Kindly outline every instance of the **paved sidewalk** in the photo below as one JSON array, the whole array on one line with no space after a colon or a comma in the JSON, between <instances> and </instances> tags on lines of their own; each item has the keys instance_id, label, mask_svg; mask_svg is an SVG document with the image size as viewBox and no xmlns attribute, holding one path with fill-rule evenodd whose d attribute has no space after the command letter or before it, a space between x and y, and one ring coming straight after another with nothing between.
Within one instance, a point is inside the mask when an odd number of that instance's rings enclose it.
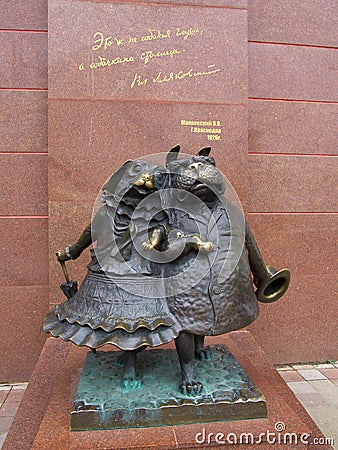
<instances>
[{"instance_id":1,"label":"paved sidewalk","mask_svg":"<svg viewBox=\"0 0 338 450\"><path fill-rule=\"evenodd\" d=\"M280 374L298 398L325 436L335 442L334 448L338 450L338 361L327 364L297 364L276 367ZM1 448L27 386L27 383L17 383L13 384L0 384L0 450Z\"/></svg>"},{"instance_id":2,"label":"paved sidewalk","mask_svg":"<svg viewBox=\"0 0 338 450\"><path fill-rule=\"evenodd\" d=\"M326 437L333 439L335 449L338 449L338 361L328 364L296 364L288 366L277 367L280 374L295 394L309 414Z\"/></svg>"},{"instance_id":3,"label":"paved sidewalk","mask_svg":"<svg viewBox=\"0 0 338 450\"><path fill-rule=\"evenodd\" d=\"M0 384L0 450L13 420L28 383L16 383L14 384Z\"/></svg>"}]
</instances>

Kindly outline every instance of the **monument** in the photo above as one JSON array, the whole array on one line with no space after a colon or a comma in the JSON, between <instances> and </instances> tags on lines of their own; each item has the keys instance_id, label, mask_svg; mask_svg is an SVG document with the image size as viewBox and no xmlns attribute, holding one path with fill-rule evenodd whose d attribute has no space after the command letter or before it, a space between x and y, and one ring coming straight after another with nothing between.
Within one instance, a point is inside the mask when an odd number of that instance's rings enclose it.
<instances>
[{"instance_id":1,"label":"monument","mask_svg":"<svg viewBox=\"0 0 338 450\"><path fill-rule=\"evenodd\" d=\"M225 172L245 206L247 199L247 3L242 0L189 1L187 5L135 1L131 3L52 0L49 4L49 81L50 221L50 256L51 304L60 304L58 289L60 275L53 261L53 250L76 241L76 235L90 217L93 202L104 180L111 176L112 170L129 170L123 164L126 158L148 163L146 156L154 152L165 151L178 141L187 154L211 146L219 168ZM210 334L238 328L236 324L228 324L222 329L212 330L211 318L207 327L191 330L182 319L184 293L176 290L185 283L188 291L196 285L205 294L205 281L210 265L208 258L213 259L217 253L210 247L218 245L193 228L179 229L180 215L174 216L164 208L165 196L159 182L157 200L153 192L131 193L135 202L150 199L158 205L159 215L156 219L161 237L160 248L150 249L147 242L149 229L157 227L153 223L147 228L139 208L137 222L142 230L137 248L127 239L122 253L131 251L126 275L118 277L125 280L124 288L134 285L128 278L130 269L139 265L142 282L137 281L138 289L131 297L149 292L147 306L142 299L139 304L144 306L144 322L138 320L135 304L129 305L119 329L117 318L104 324L96 316L91 319L82 311L69 313L68 305L80 298L84 299L83 290L94 286L91 270L95 264L93 258L85 282L71 302L58 306L49 315L51 330L55 336L60 334L80 344L86 342L94 349L109 338L126 351L124 373L119 374L127 388L145 389L146 383L135 372L136 353L144 346L176 341L180 350L183 375L175 374L173 390L181 395L187 392L192 399L207 389L207 381L195 369L191 341L197 332L196 353L208 362L209 352L203 347L203 333ZM198 251L197 264L207 270L199 284L198 277L178 276L184 265L194 265L194 256ZM155 257L169 258L171 253L181 248L185 240L182 257L159 264ZM252 287L249 296L253 299L242 324L255 318L255 301ZM153 163L174 174L173 161L169 156L167 168L164 158ZM113 288L100 277L98 293ZM76 261L72 265L72 273L83 275L82 265ZM123 220L116 241L119 246L127 223ZM196 321L203 308L197 304L193 316ZM81 243L90 243L88 228ZM68 317L73 326L63 328L63 321ZM141 368L145 352L139 352L138 357ZM222 303L223 293L212 295ZM266 415L265 405L258 414ZM163 288L161 280L170 278ZM181 194L188 195L189 191L182 189ZM213 308L209 305L204 316ZM163 208L165 216L159 217Z\"/></svg>"},{"instance_id":2,"label":"monument","mask_svg":"<svg viewBox=\"0 0 338 450\"><path fill-rule=\"evenodd\" d=\"M274 272L264 267L262 278L239 278L246 294L242 318L238 308L242 296L224 290L224 277L207 292L207 280L214 282L222 265L220 249L248 249L254 255L256 250L237 201L226 182L225 199L219 179L215 174L217 202L210 198L202 205L196 199L190 203L190 188L203 195L207 190L190 182L184 171L214 173L215 161L219 170L228 176L246 211L251 183L248 174L248 5L246 0L141 0L121 1L49 0L49 67L48 100L50 299L52 310L45 324L54 334L70 338L80 344L86 341L92 349L49 337L46 342L7 440L7 448L127 448L187 448L222 441L222 433L232 440L243 433L266 449L272 445L261 437L273 431L280 444L287 434L297 434L299 448L308 448L300 438L302 432L321 437L319 431L273 367L248 330L227 332L254 319L257 312L256 295L269 302L287 283L287 273L277 275L276 284L268 278L254 293L253 283ZM124 185L108 181L100 205L108 220L115 201L111 194L121 191L124 206L130 201L139 233L126 234L130 218L117 214L115 243L122 251L106 261L104 238L94 252L86 275L86 250L78 260L64 262L92 241L92 229L87 227L80 244L59 255L63 267L67 266L74 279L86 278L79 288L71 281L63 287L70 300L60 305L60 270L55 258L55 250L77 240L79 232L90 219L94 202L101 185L115 171L140 167L147 167L147 177L135 174ZM108 314L113 302L98 302L104 293L121 292L121 288L129 293L123 299L127 308L113 317ZM165 151L178 141L188 156L173 150L167 160L148 159L149 154ZM113 345L95 348L106 339L125 344L127 332L131 348L112 352ZM224 209L241 232L231 243L226 233L228 217ZM114 270L105 275L95 273L95 257L98 265L107 263L107 269L117 269L119 284L113 284ZM182 352L183 379L174 341L183 335L179 347L188 342L188 352ZM189 210L188 219L170 202L177 197ZM223 312L230 295L233 300L226 320L217 320L217 311ZM90 303L93 314L84 308L85 288L90 289ZM137 352L146 343L153 345L161 341L169 343L150 350ZM128 278L136 267L142 282L129 283ZM238 258L240 270L251 263L245 257L246 250ZM122 328L117 327L116 316L123 317ZM157 207L157 215L150 214L149 205ZM138 308L130 301L141 296ZM218 219L222 226L217 240ZM79 316L74 301L79 298ZM148 223L148 212L154 220ZM133 160L124 167L125 159ZM197 353L193 360L191 348ZM283 422L288 433L283 434ZM286 447L294 448L294 441Z\"/></svg>"},{"instance_id":3,"label":"monument","mask_svg":"<svg viewBox=\"0 0 338 450\"><path fill-rule=\"evenodd\" d=\"M196 155L180 155L180 146L175 146L167 153L165 167L144 159L128 161L104 184L100 196L101 206L76 243L56 253L65 273L65 261L78 258L87 247L96 242L85 279L77 292L77 283L68 280L61 287L68 299L52 309L45 319L44 329L56 337L90 348L96 357L88 357L72 414L72 429L97 429L212 421L219 413L223 419L256 418L266 414L264 398L244 373L227 349L222 347L210 348L204 346L204 336L215 336L243 328L255 320L258 314L257 299L264 302L274 302L286 292L291 277L288 270L277 271L266 267L256 243L240 209L224 195L228 184L210 154L211 147L201 148ZM181 371L181 381L176 394L171 384L176 372L175 359L169 350L152 354L146 351L142 358L141 371L136 368L137 354L147 347L157 347L175 340ZM111 343L122 351L121 355L97 354L96 349ZM196 374L195 357L204 361ZM121 380L116 376L117 367L123 364ZM208 388L204 387L199 377L207 380ZM130 391L143 390L138 397ZM167 376L158 377L164 367Z\"/></svg>"}]
</instances>

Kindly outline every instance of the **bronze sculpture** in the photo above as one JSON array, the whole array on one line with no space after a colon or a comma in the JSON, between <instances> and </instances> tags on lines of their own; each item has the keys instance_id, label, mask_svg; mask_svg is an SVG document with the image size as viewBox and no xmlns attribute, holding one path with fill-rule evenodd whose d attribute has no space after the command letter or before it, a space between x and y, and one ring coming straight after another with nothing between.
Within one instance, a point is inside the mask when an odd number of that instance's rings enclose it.
<instances>
[{"instance_id":1,"label":"bronze sculpture","mask_svg":"<svg viewBox=\"0 0 338 450\"><path fill-rule=\"evenodd\" d=\"M136 354L148 346L154 347L174 340L180 360L182 377L180 389L183 394L199 395L203 385L196 379L194 369L194 355L204 360L209 358L208 349L204 348L204 336L221 334L244 327L253 321L258 315L257 299L253 287L252 273L262 301L274 301L286 292L289 281L289 271L279 272L272 276L264 264L256 243L241 213L231 203L221 198L225 188L223 177L216 167L214 159L209 156L210 148L202 148L196 156L178 158L179 150L177 145L168 153L166 167L140 160L128 161L115 173L103 187L102 204L91 224L87 226L77 243L58 253L59 262L77 258L83 250L96 241L96 247L91 250L92 259L88 267L88 273L78 292L69 294L68 299L50 311L45 320L44 329L54 336L96 349L107 343L112 343L124 351L124 365L123 384L126 389L140 388L141 382L136 373Z\"/></svg>"},{"instance_id":2,"label":"bronze sculpture","mask_svg":"<svg viewBox=\"0 0 338 450\"><path fill-rule=\"evenodd\" d=\"M181 358L183 380L181 386L181 391L200 393L201 383L195 380L194 365L194 355L202 359L209 359L208 350L204 348L204 336L218 335L245 327L258 317L258 307L251 272L254 278L254 284L259 288L264 282L269 287L272 281L250 229L240 213L232 203L220 198L226 188L222 176L216 167L215 160L209 156L210 148L202 148L197 155L189 158L178 159L179 146L170 151L167 158L167 171L173 178L171 185L174 189L166 191L167 199L174 206L171 210L170 219L171 227L180 229L184 234L197 232L196 225L201 238L212 242L218 238L217 249L213 258L213 253L205 253L202 264L207 265L208 269L198 283L185 291L168 298L169 307L181 327L181 333L179 339L183 341L184 351L180 347L180 341L175 339L179 355L184 354ZM196 256L191 252L168 265L167 271L181 272L183 267L190 263ZM273 291L273 300L277 300L286 290L289 282L288 272L278 273L278 278L281 282L279 292ZM185 200L182 190L194 194ZM263 294L259 300L268 301ZM201 210L199 199L204 203Z\"/></svg>"}]
</instances>

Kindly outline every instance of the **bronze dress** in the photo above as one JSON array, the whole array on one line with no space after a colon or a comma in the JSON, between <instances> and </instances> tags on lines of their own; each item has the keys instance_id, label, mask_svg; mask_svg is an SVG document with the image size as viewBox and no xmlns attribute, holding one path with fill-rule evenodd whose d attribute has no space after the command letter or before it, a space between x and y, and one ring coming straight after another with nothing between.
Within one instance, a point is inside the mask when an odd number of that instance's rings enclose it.
<instances>
[{"instance_id":1,"label":"bronze dress","mask_svg":"<svg viewBox=\"0 0 338 450\"><path fill-rule=\"evenodd\" d=\"M146 192L133 186L135 163L145 165L144 161L133 161L123 169L123 179L119 170L104 187L103 205L98 211L92 223L87 227L80 240L71 248L77 257L88 244L96 241L96 247L90 251L92 259L88 267L88 273L76 294L51 310L44 321L44 330L67 341L71 341L77 345L97 348L105 344L113 344L123 350L133 350L146 345L154 347L171 341L179 334L179 330L168 307L162 283L161 268L155 263L143 257L137 245L148 239L149 231L157 225L165 222L168 218L161 208L159 196L153 195L150 202L141 203L149 193L154 194L154 190ZM153 172L160 169L151 166ZM150 168L142 167L143 171Z\"/></svg>"}]
</instances>

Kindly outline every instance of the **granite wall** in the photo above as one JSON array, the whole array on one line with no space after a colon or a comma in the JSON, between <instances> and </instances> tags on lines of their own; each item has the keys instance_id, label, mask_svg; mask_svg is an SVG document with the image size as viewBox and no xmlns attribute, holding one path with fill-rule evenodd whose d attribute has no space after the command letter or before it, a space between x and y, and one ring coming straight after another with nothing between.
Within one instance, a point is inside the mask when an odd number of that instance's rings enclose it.
<instances>
[{"instance_id":1,"label":"granite wall","mask_svg":"<svg viewBox=\"0 0 338 450\"><path fill-rule=\"evenodd\" d=\"M333 247L336 231L334 165L337 146L334 136L334 113L337 101L334 86L335 4L334 0L309 0L305 6L302 0L242 0L129 2L128 22L136 33L141 10L146 25L156 8L158 26L169 20L172 27L178 21L204 21L206 27L219 30L217 39L204 41L203 45L184 48L194 63L200 53L208 59L208 48L213 45L218 59L227 69L226 76L202 86L149 91L127 92L120 83L112 95L103 76L93 96L92 79L80 80L89 88L77 90L79 73L72 72L71 64L63 66L62 74L57 59L61 51L66 63L71 59L65 52L71 43L62 31L78 23L71 14L65 26L56 14L72 4L84 14L80 36L89 36L91 32L86 8L115 8L127 14L119 2L49 1L50 21L49 161L47 155L47 0L1 1L0 32L0 148L2 197L0 201L1 247L2 251L0 309L0 381L22 381L28 379L44 341L41 323L49 305L61 301L57 286L63 279L55 259L54 251L75 239L90 217L92 201L105 178L127 158L151 152L164 151L179 141L187 152L207 143L207 136L189 134L180 121L211 114L222 126L222 140L210 143L220 166L237 189L247 213L248 219L267 262L279 267L286 266L292 271L292 283L286 296L276 304L262 305L260 318L249 328L274 363L337 359L334 331L336 311L334 256ZM81 278L88 258L88 254L70 265L73 278ZM108 128L115 134L111 142L102 139ZM82 56L73 41L77 61ZM61 48L64 36L68 45ZM168 118L172 135L168 135ZM49 172L49 196L47 176Z\"/></svg>"},{"instance_id":2,"label":"granite wall","mask_svg":"<svg viewBox=\"0 0 338 450\"><path fill-rule=\"evenodd\" d=\"M289 293L277 303L261 307L261 315L251 328L255 337L267 352L274 363L325 360L337 357L336 333L337 319L337 301L335 255L334 248L337 232L337 188L334 179L337 150L337 139L334 135L337 110L337 91L335 87L334 72L337 55L337 29L333 23L337 15L336 2L332 0L306 1L248 0L249 50L249 189L248 218L267 261L274 261L277 267L285 265L292 271L292 280Z\"/></svg>"},{"instance_id":3,"label":"granite wall","mask_svg":"<svg viewBox=\"0 0 338 450\"><path fill-rule=\"evenodd\" d=\"M45 338L41 324L49 305L48 290L48 202L47 179L48 168L47 137L47 1L43 0L0 0L0 150L1 172L0 181L1 189L0 212L1 285L0 296L0 378L2 382L28 380L43 345Z\"/></svg>"}]
</instances>

